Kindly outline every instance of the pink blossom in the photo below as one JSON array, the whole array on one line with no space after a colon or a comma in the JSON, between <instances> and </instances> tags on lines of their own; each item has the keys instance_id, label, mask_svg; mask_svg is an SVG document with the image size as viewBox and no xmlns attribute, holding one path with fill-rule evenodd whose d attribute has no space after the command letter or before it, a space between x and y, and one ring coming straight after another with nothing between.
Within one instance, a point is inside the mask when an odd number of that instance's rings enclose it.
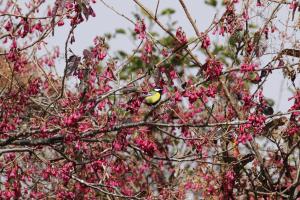
<instances>
[{"instance_id":1,"label":"pink blossom","mask_svg":"<svg viewBox=\"0 0 300 200\"><path fill-rule=\"evenodd\" d=\"M68 116L64 118L64 119L63 123L68 126L72 125L77 122L80 118L81 117L81 113L77 111L78 112L75 112Z\"/></svg>"},{"instance_id":2,"label":"pink blossom","mask_svg":"<svg viewBox=\"0 0 300 200\"><path fill-rule=\"evenodd\" d=\"M238 136L238 142L244 144L248 143L247 142L252 140L254 138L249 134L244 133L244 134Z\"/></svg>"},{"instance_id":3,"label":"pink blossom","mask_svg":"<svg viewBox=\"0 0 300 200\"><path fill-rule=\"evenodd\" d=\"M248 118L248 120L253 126L258 127L262 126L265 122L266 118L264 115L252 114L250 114Z\"/></svg>"},{"instance_id":4,"label":"pink blossom","mask_svg":"<svg viewBox=\"0 0 300 200\"><path fill-rule=\"evenodd\" d=\"M12 29L13 25L11 21L12 20L8 20L4 26L4 28L8 31L10 31Z\"/></svg>"},{"instance_id":5,"label":"pink blossom","mask_svg":"<svg viewBox=\"0 0 300 200\"><path fill-rule=\"evenodd\" d=\"M176 37L178 41L182 44L188 43L187 42L187 38L185 33L182 29L182 27L179 27L176 31Z\"/></svg>"},{"instance_id":6,"label":"pink blossom","mask_svg":"<svg viewBox=\"0 0 300 200\"><path fill-rule=\"evenodd\" d=\"M136 144L151 157L153 157L154 154L157 149L156 144L154 142L147 139L137 138L136 140Z\"/></svg>"},{"instance_id":7,"label":"pink blossom","mask_svg":"<svg viewBox=\"0 0 300 200\"><path fill-rule=\"evenodd\" d=\"M201 47L205 49L206 49L210 46L211 42L209 37L206 35L203 40L202 42L202 46Z\"/></svg>"},{"instance_id":8,"label":"pink blossom","mask_svg":"<svg viewBox=\"0 0 300 200\"><path fill-rule=\"evenodd\" d=\"M142 20L138 20L135 25L135 29L134 29L136 34L140 37L138 38L143 40L144 38L145 40L146 34L146 26L143 19Z\"/></svg>"},{"instance_id":9,"label":"pink blossom","mask_svg":"<svg viewBox=\"0 0 300 200\"><path fill-rule=\"evenodd\" d=\"M166 57L170 54L169 53L166 48L163 48L162 50L162 54L165 58Z\"/></svg>"},{"instance_id":10,"label":"pink blossom","mask_svg":"<svg viewBox=\"0 0 300 200\"><path fill-rule=\"evenodd\" d=\"M182 100L182 96L179 91L177 91L174 93L174 98L176 103L177 102Z\"/></svg>"},{"instance_id":11,"label":"pink blossom","mask_svg":"<svg viewBox=\"0 0 300 200\"><path fill-rule=\"evenodd\" d=\"M229 181L233 181L235 177L235 173L232 171L227 171L225 176Z\"/></svg>"},{"instance_id":12,"label":"pink blossom","mask_svg":"<svg viewBox=\"0 0 300 200\"><path fill-rule=\"evenodd\" d=\"M153 44L150 40L146 40L145 47L145 51L147 54L151 54L153 49Z\"/></svg>"},{"instance_id":13,"label":"pink blossom","mask_svg":"<svg viewBox=\"0 0 300 200\"><path fill-rule=\"evenodd\" d=\"M44 30L43 26L42 25L40 20L38 23L33 26L33 29L40 31L38 32L43 32Z\"/></svg>"},{"instance_id":14,"label":"pink blossom","mask_svg":"<svg viewBox=\"0 0 300 200\"><path fill-rule=\"evenodd\" d=\"M249 20L249 16L248 11L246 8L243 12L243 16L244 20Z\"/></svg>"},{"instance_id":15,"label":"pink blossom","mask_svg":"<svg viewBox=\"0 0 300 200\"><path fill-rule=\"evenodd\" d=\"M294 10L297 8L298 4L299 3L295 0L291 0L293 1L289 4L289 9Z\"/></svg>"},{"instance_id":16,"label":"pink blossom","mask_svg":"<svg viewBox=\"0 0 300 200\"><path fill-rule=\"evenodd\" d=\"M256 6L261 7L263 6L263 3L262 5L261 0L257 0Z\"/></svg>"},{"instance_id":17,"label":"pink blossom","mask_svg":"<svg viewBox=\"0 0 300 200\"><path fill-rule=\"evenodd\" d=\"M212 79L214 79L220 76L222 72L223 66L223 64L221 62L214 59L209 58L203 66L204 71L205 70L207 78Z\"/></svg>"},{"instance_id":18,"label":"pink blossom","mask_svg":"<svg viewBox=\"0 0 300 200\"><path fill-rule=\"evenodd\" d=\"M59 20L61 21L58 21L57 25L58 23L58 26L63 26L64 25L64 21L63 20Z\"/></svg>"},{"instance_id":19,"label":"pink blossom","mask_svg":"<svg viewBox=\"0 0 300 200\"><path fill-rule=\"evenodd\" d=\"M257 66L258 65L254 64L243 63L241 66L241 72L245 73L246 72L251 72L255 70Z\"/></svg>"}]
</instances>

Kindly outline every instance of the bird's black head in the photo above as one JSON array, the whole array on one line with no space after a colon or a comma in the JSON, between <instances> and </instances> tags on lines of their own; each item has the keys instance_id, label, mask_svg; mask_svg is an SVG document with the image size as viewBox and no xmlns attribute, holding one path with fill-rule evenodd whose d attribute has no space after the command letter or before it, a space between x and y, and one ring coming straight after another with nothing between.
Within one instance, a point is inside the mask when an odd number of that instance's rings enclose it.
<instances>
[{"instance_id":1,"label":"bird's black head","mask_svg":"<svg viewBox=\"0 0 300 200\"><path fill-rule=\"evenodd\" d=\"M161 95L163 90L164 89L159 88L155 88L154 91L159 92Z\"/></svg>"}]
</instances>

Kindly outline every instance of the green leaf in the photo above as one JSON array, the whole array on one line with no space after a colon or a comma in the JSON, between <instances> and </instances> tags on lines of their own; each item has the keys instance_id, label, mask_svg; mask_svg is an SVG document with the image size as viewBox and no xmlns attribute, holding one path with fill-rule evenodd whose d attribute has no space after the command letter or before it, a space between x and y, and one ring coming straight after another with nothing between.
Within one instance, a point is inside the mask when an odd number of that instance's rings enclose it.
<instances>
[{"instance_id":1,"label":"green leaf","mask_svg":"<svg viewBox=\"0 0 300 200\"><path fill-rule=\"evenodd\" d=\"M162 10L161 15L171 15L175 13L175 10L170 8L165 8L167 9Z\"/></svg>"},{"instance_id":2,"label":"green leaf","mask_svg":"<svg viewBox=\"0 0 300 200\"><path fill-rule=\"evenodd\" d=\"M156 32L150 32L150 34L154 37L158 37L160 35Z\"/></svg>"},{"instance_id":3,"label":"green leaf","mask_svg":"<svg viewBox=\"0 0 300 200\"><path fill-rule=\"evenodd\" d=\"M138 70L141 68L145 67L144 66L143 62L138 56L134 56L131 60L131 62L123 68L123 69L120 74L120 78L125 80L126 79L133 74Z\"/></svg>"},{"instance_id":4,"label":"green leaf","mask_svg":"<svg viewBox=\"0 0 300 200\"><path fill-rule=\"evenodd\" d=\"M160 38L160 43L161 43L165 46L172 46L174 42L174 39L172 37L168 36L166 37L165 37L161 39Z\"/></svg>"},{"instance_id":5,"label":"green leaf","mask_svg":"<svg viewBox=\"0 0 300 200\"><path fill-rule=\"evenodd\" d=\"M224 50L222 53L222 55L223 55L228 58L234 59L235 57L235 52L233 51L228 50Z\"/></svg>"},{"instance_id":6,"label":"green leaf","mask_svg":"<svg viewBox=\"0 0 300 200\"><path fill-rule=\"evenodd\" d=\"M120 28L118 30L117 28L115 32L117 33L115 34L126 34L126 31L124 29Z\"/></svg>"},{"instance_id":7,"label":"green leaf","mask_svg":"<svg viewBox=\"0 0 300 200\"><path fill-rule=\"evenodd\" d=\"M236 32L230 36L229 41L228 41L231 46L234 46L238 43L242 41L243 37L241 32Z\"/></svg>"},{"instance_id":8,"label":"green leaf","mask_svg":"<svg viewBox=\"0 0 300 200\"><path fill-rule=\"evenodd\" d=\"M205 4L215 7L217 6L217 0L205 0Z\"/></svg>"},{"instance_id":9,"label":"green leaf","mask_svg":"<svg viewBox=\"0 0 300 200\"><path fill-rule=\"evenodd\" d=\"M110 33L105 33L104 36L109 40L114 36Z\"/></svg>"},{"instance_id":10,"label":"green leaf","mask_svg":"<svg viewBox=\"0 0 300 200\"><path fill-rule=\"evenodd\" d=\"M217 55L221 52L225 50L224 46L216 44L215 42L214 44L214 48L212 53L215 55Z\"/></svg>"},{"instance_id":11,"label":"green leaf","mask_svg":"<svg viewBox=\"0 0 300 200\"><path fill-rule=\"evenodd\" d=\"M253 24L249 24L249 28L252 29L258 28L257 27L257 25Z\"/></svg>"},{"instance_id":12,"label":"green leaf","mask_svg":"<svg viewBox=\"0 0 300 200\"><path fill-rule=\"evenodd\" d=\"M118 51L117 53L120 57L125 58L127 55L127 53L123 51L119 50L121 51Z\"/></svg>"}]
</instances>

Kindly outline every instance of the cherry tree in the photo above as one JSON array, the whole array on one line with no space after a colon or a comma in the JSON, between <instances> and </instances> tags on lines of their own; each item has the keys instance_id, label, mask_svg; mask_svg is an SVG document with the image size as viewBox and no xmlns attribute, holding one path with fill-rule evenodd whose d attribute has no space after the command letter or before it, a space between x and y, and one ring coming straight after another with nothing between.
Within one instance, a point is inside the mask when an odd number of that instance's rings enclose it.
<instances>
[{"instance_id":1,"label":"cherry tree","mask_svg":"<svg viewBox=\"0 0 300 200\"><path fill-rule=\"evenodd\" d=\"M160 0L153 1L154 10L148 8L139 0L131 0L142 11L128 17L112 6L108 0L58 0L54 1L34 0L24 1L2 0L0 6L0 38L2 45L0 51L0 189L1 199L183 199L191 198L232 199L300 199L300 136L300 93L296 78L300 68L300 32L300 3L295 0L225 0L221 1L209 0L205 1L207 7L219 7L207 30L200 30L185 0L177 0L195 34L189 38L184 29L172 17L176 10L160 7ZM75 34L76 29L98 14L93 9L97 3L129 22L114 32L92 38L93 45L85 48L81 54L75 54L73 46L80 36ZM291 95L288 100L293 105L286 111L274 110L274 100L265 97L263 88L273 73L280 72L290 84ZM135 48L132 52L112 51L108 45L121 34L133 40ZM150 106L144 103L145 95L154 88L163 88L163 97L157 104ZM61 29L69 30L62 49L47 44L47 38L61 37L57 32ZM169 18L169 24L162 22L165 17Z\"/></svg>"}]
</instances>

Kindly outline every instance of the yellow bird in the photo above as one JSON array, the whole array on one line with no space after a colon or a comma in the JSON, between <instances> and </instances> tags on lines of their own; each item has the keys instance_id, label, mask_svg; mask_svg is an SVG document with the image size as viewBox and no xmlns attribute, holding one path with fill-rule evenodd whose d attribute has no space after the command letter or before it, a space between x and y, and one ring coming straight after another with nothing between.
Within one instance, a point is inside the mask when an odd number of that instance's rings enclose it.
<instances>
[{"instance_id":1,"label":"yellow bird","mask_svg":"<svg viewBox=\"0 0 300 200\"><path fill-rule=\"evenodd\" d=\"M160 101L162 93L163 90L159 88L156 88L148 94L146 98L145 96L145 103L149 105L154 105L158 103Z\"/></svg>"}]
</instances>

